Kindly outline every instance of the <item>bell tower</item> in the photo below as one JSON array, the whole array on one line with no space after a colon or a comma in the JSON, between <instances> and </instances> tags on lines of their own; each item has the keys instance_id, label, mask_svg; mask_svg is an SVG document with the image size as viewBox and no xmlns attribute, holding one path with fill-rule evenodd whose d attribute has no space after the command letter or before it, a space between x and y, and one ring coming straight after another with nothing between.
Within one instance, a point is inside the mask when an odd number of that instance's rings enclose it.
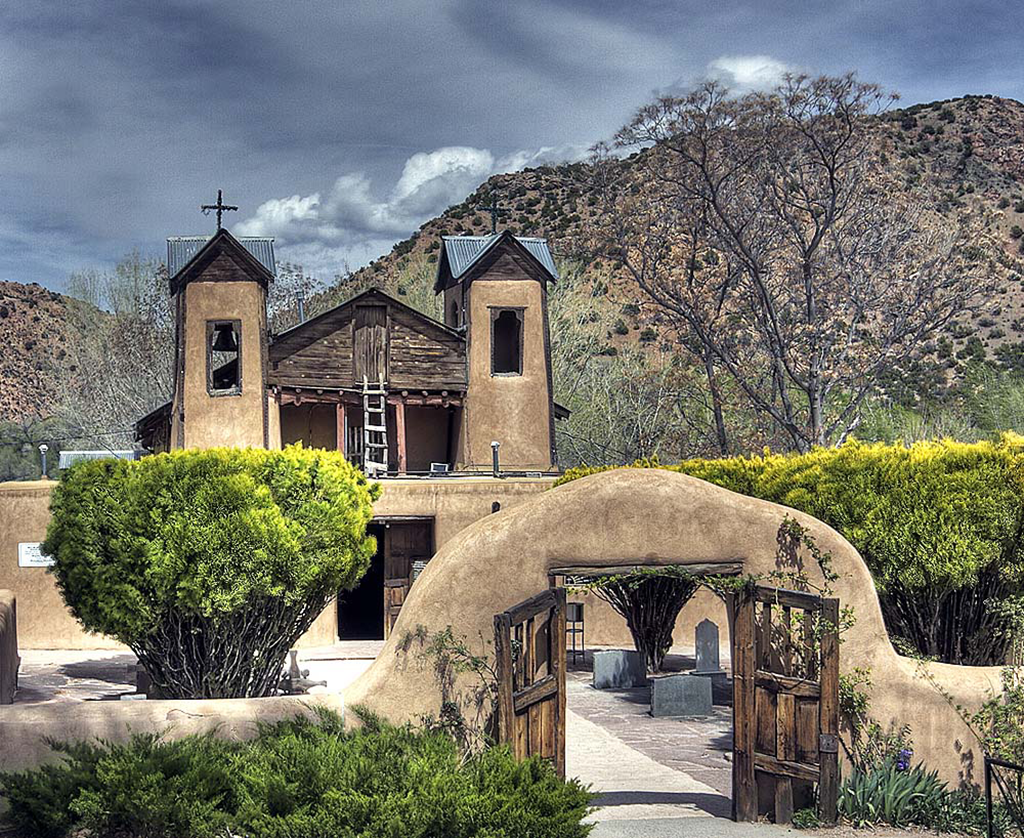
<instances>
[{"instance_id":1,"label":"bell tower","mask_svg":"<svg viewBox=\"0 0 1024 838\"><path fill-rule=\"evenodd\" d=\"M545 240L514 237L508 230L485 237L445 237L435 290L444 293L445 324L464 331L467 343L467 387L460 424L455 469L491 472L494 442L498 443L498 459L502 472L549 472L555 469L554 414L546 287L558 277Z\"/></svg>"},{"instance_id":2,"label":"bell tower","mask_svg":"<svg viewBox=\"0 0 1024 838\"><path fill-rule=\"evenodd\" d=\"M175 385L171 413L171 448L268 447L270 442L266 378L268 341L266 299L273 272L272 239L239 240L218 226L213 237L183 237L168 239L168 264L175 322Z\"/></svg>"}]
</instances>

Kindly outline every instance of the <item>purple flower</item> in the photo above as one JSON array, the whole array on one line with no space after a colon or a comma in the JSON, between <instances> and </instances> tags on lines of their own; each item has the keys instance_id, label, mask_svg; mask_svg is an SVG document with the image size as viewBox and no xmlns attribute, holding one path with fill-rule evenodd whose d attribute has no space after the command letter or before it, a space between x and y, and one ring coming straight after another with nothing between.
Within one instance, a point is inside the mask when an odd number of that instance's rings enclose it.
<instances>
[{"instance_id":1,"label":"purple flower","mask_svg":"<svg viewBox=\"0 0 1024 838\"><path fill-rule=\"evenodd\" d=\"M907 748L900 749L896 763L896 767L898 771L904 771L908 770L913 753L911 749Z\"/></svg>"}]
</instances>

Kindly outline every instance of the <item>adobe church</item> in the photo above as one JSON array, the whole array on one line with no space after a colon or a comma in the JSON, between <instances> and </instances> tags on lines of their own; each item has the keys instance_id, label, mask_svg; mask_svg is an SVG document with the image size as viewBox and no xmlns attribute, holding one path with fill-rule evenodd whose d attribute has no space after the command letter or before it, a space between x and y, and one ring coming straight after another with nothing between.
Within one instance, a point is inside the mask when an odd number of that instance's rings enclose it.
<instances>
[{"instance_id":1,"label":"adobe church","mask_svg":"<svg viewBox=\"0 0 1024 838\"><path fill-rule=\"evenodd\" d=\"M567 413L553 402L547 291L558 275L545 239L517 237L506 231L487 236L443 237L434 292L443 296L444 323L437 321L378 290L369 290L282 333L268 333L267 294L275 273L272 238L237 238L221 227L212 237L168 238L168 265L176 334L173 399L136 423L136 438L151 451L228 446L280 447L293 443L339 451L385 487L370 531L378 537L378 556L357 589L341 596L335 638L368 639L386 636L414 579L444 540L476 519L549 486L556 469L554 421Z\"/></svg>"}]
</instances>

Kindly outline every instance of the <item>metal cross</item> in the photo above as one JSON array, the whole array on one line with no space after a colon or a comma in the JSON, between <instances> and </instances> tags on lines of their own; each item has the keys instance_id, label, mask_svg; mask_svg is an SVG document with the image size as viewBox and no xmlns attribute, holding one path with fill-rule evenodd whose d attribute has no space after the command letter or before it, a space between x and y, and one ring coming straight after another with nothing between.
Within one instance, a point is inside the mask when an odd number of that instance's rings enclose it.
<instances>
[{"instance_id":1,"label":"metal cross","mask_svg":"<svg viewBox=\"0 0 1024 838\"><path fill-rule=\"evenodd\" d=\"M497 220L500 215L506 215L509 210L499 207L496 200L492 206L481 206L477 209L490 213L492 224L492 234L496 233Z\"/></svg>"},{"instance_id":2,"label":"metal cross","mask_svg":"<svg viewBox=\"0 0 1024 838\"><path fill-rule=\"evenodd\" d=\"M204 215L208 214L212 211L216 211L217 219L217 229L220 230L222 225L222 214L226 211L237 211L239 206L227 205L223 204L222 199L222 190L218 189L217 203L210 205L201 205L201 209Z\"/></svg>"}]
</instances>

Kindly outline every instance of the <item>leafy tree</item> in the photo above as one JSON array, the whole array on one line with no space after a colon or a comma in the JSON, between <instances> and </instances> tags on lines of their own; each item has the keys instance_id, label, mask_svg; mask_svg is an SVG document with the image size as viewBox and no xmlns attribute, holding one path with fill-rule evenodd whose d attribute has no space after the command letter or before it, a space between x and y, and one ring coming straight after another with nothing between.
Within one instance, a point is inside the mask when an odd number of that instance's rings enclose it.
<instances>
[{"instance_id":1,"label":"leafy tree","mask_svg":"<svg viewBox=\"0 0 1024 838\"><path fill-rule=\"evenodd\" d=\"M47 453L47 472L55 475L61 446L67 430L56 420L23 419L19 421L0 422L0 481L38 479L41 475L41 457L38 449L40 444L47 444L49 449Z\"/></svg>"},{"instance_id":2,"label":"leafy tree","mask_svg":"<svg viewBox=\"0 0 1024 838\"><path fill-rule=\"evenodd\" d=\"M352 588L366 571L374 551L374 540L364 534L379 490L339 454L292 446L283 451L248 449L191 450L147 457L139 461L101 460L76 464L65 472L51 499L52 518L43 549L55 559L53 574L66 603L86 629L113 636L133 649L162 695L171 698L251 697L274 694L285 655L340 590Z\"/></svg>"}]
</instances>

